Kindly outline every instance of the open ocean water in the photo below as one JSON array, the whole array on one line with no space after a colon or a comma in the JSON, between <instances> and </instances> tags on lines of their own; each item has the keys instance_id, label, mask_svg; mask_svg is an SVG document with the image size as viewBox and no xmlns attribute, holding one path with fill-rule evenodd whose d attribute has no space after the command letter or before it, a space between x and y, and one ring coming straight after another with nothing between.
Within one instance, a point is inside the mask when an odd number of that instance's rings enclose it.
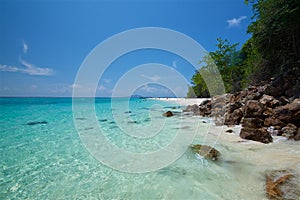
<instances>
[{"instance_id":1,"label":"open ocean water","mask_svg":"<svg viewBox=\"0 0 300 200\"><path fill-rule=\"evenodd\" d=\"M89 117L91 110L86 106L90 99L77 99L79 111L73 118L72 98L0 98L0 199L182 199L203 199L207 200L224 199L266 199L264 188L264 176L266 171L274 169L290 169L299 175L300 165L300 150L297 142L276 138L276 142L267 145L254 142L240 142L238 135L239 127L233 128L234 134L225 133L226 127L215 127L209 119L181 114L182 107L174 103L147 99L132 99L120 98L111 100L110 98L96 98L94 106L96 115L96 124ZM119 171L100 162L91 155L80 138L86 133L93 134L100 134L97 128L101 127L102 133L112 144L119 148L130 152L145 154L159 150L173 141L177 134L185 134L189 137L194 131L196 134L193 143L207 144L213 146L221 152L222 156L220 161L216 162L208 161L193 154L185 141L177 141L178 148L186 149L185 153L177 160L161 169L146 173L130 173ZM167 118L161 115L168 110L174 111L175 116ZM142 138L132 136L132 134L145 136ZM107 151L109 157L110 149L102 150ZM123 166L121 161L117 167Z\"/></svg>"}]
</instances>

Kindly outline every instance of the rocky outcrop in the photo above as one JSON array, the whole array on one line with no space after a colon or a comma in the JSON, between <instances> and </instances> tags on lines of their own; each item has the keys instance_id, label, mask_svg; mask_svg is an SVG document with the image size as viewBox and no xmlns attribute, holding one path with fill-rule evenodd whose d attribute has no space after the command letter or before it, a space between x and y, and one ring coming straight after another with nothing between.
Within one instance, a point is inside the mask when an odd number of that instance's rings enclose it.
<instances>
[{"instance_id":1,"label":"rocky outcrop","mask_svg":"<svg viewBox=\"0 0 300 200\"><path fill-rule=\"evenodd\" d=\"M276 97L283 96L284 96L288 98L300 98L300 69L299 67L295 67L288 70L279 76L277 77L272 78L270 82L266 85L265 94Z\"/></svg>"},{"instance_id":2,"label":"rocky outcrop","mask_svg":"<svg viewBox=\"0 0 300 200\"><path fill-rule=\"evenodd\" d=\"M290 103L283 106L278 106L280 107L275 108L274 113L274 118L275 118L283 122L288 123L290 122L296 124L294 125L300 126L300 98L296 99L295 99Z\"/></svg>"},{"instance_id":3,"label":"rocky outcrop","mask_svg":"<svg viewBox=\"0 0 300 200\"><path fill-rule=\"evenodd\" d=\"M226 112L224 118L225 116L224 123L226 125L236 125L240 124L241 118L242 120L243 114L242 109L238 108L239 109L236 109L231 112L230 111Z\"/></svg>"},{"instance_id":4,"label":"rocky outcrop","mask_svg":"<svg viewBox=\"0 0 300 200\"><path fill-rule=\"evenodd\" d=\"M265 143L269 143L273 141L273 139L271 135L269 133L266 128L252 128L244 127L241 129L240 136L241 138L251 140L260 142Z\"/></svg>"},{"instance_id":5,"label":"rocky outcrop","mask_svg":"<svg viewBox=\"0 0 300 200\"><path fill-rule=\"evenodd\" d=\"M192 145L191 147L192 151L196 154L198 154L204 157L205 158L215 161L216 161L220 158L220 154L221 155L219 151L212 147L205 145L195 144L197 145Z\"/></svg>"},{"instance_id":6,"label":"rocky outcrop","mask_svg":"<svg viewBox=\"0 0 300 200\"><path fill-rule=\"evenodd\" d=\"M196 104L192 105L188 105L183 111L184 112L191 112L195 115L200 115L200 110L198 105Z\"/></svg>"},{"instance_id":7,"label":"rocky outcrop","mask_svg":"<svg viewBox=\"0 0 300 200\"><path fill-rule=\"evenodd\" d=\"M291 139L300 140L299 128L300 126L300 98L295 98L298 96L275 96L282 93L270 92L270 84L267 84L259 86L250 86L246 89L237 93L214 96L211 100L207 100L198 105L188 106L184 112L187 111L194 113L194 114L213 118L216 125L235 125L242 124L242 128L240 134L241 138L253 140L265 143L272 142L272 134L285 136Z\"/></svg>"},{"instance_id":8,"label":"rocky outcrop","mask_svg":"<svg viewBox=\"0 0 300 200\"><path fill-rule=\"evenodd\" d=\"M281 129L282 133L282 135L283 135L290 138L290 137L294 137L297 133L297 128L294 124L290 123L289 122L286 126Z\"/></svg>"}]
</instances>

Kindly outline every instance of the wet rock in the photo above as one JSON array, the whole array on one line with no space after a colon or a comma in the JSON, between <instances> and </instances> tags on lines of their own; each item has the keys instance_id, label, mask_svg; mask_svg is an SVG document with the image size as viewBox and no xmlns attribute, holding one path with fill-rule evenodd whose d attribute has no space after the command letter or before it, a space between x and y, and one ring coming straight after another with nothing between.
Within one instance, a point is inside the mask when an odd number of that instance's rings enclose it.
<instances>
[{"instance_id":1,"label":"wet rock","mask_svg":"<svg viewBox=\"0 0 300 200\"><path fill-rule=\"evenodd\" d=\"M194 104L195 105L189 105L186 107L187 108L182 111L184 112L191 112L196 115L200 115L200 110L198 105Z\"/></svg>"},{"instance_id":2,"label":"wet rock","mask_svg":"<svg viewBox=\"0 0 300 200\"><path fill-rule=\"evenodd\" d=\"M277 131L276 128L272 126L271 126L267 128L268 134L269 132L272 136L276 136L281 135L281 131L280 133L278 129Z\"/></svg>"},{"instance_id":3,"label":"wet rock","mask_svg":"<svg viewBox=\"0 0 300 200\"><path fill-rule=\"evenodd\" d=\"M195 144L197 145L192 145L191 148L193 151L193 152L202 156L205 158L210 159L214 161L218 160L219 159L221 154L220 153L219 151L212 147L205 145Z\"/></svg>"},{"instance_id":4,"label":"wet rock","mask_svg":"<svg viewBox=\"0 0 300 200\"><path fill-rule=\"evenodd\" d=\"M269 143L273 141L273 140L272 136L268 132L266 128L252 128L244 127L241 129L240 136L241 138L245 139L252 140L264 143Z\"/></svg>"},{"instance_id":5,"label":"wet rock","mask_svg":"<svg viewBox=\"0 0 300 200\"><path fill-rule=\"evenodd\" d=\"M299 183L297 180L297 178L293 172L288 170L273 170L269 172L268 172L266 176L266 180L265 184L266 194L269 200L288 200L299 199L300 194L300 190Z\"/></svg>"},{"instance_id":6,"label":"wet rock","mask_svg":"<svg viewBox=\"0 0 300 200\"><path fill-rule=\"evenodd\" d=\"M28 122L27 125L33 125L44 124L48 124L48 122L46 121L36 121L32 122Z\"/></svg>"},{"instance_id":7,"label":"wet rock","mask_svg":"<svg viewBox=\"0 0 300 200\"><path fill-rule=\"evenodd\" d=\"M281 129L282 133L282 135L287 137L292 138L297 134L297 128L294 124L290 123L288 124L284 127Z\"/></svg>"},{"instance_id":8,"label":"wet rock","mask_svg":"<svg viewBox=\"0 0 300 200\"><path fill-rule=\"evenodd\" d=\"M126 123L131 124L138 124L140 122L133 120L135 121L129 121Z\"/></svg>"},{"instance_id":9,"label":"wet rock","mask_svg":"<svg viewBox=\"0 0 300 200\"><path fill-rule=\"evenodd\" d=\"M80 117L76 118L76 120L86 120L86 118L83 118Z\"/></svg>"},{"instance_id":10,"label":"wet rock","mask_svg":"<svg viewBox=\"0 0 300 200\"><path fill-rule=\"evenodd\" d=\"M174 114L170 111L168 111L164 113L163 116L168 117L174 116L172 115Z\"/></svg>"}]
</instances>

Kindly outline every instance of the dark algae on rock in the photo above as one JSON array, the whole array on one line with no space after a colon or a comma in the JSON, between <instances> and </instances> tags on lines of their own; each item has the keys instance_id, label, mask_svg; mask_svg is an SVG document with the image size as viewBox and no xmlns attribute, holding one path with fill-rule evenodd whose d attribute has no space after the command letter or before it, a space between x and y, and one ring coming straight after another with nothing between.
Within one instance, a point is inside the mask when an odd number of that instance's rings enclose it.
<instances>
[{"instance_id":1,"label":"dark algae on rock","mask_svg":"<svg viewBox=\"0 0 300 200\"><path fill-rule=\"evenodd\" d=\"M266 194L269 200L296 200L300 199L300 190L299 181L297 181L297 178L292 171L288 170L273 170L269 172L268 172L266 176L266 180L265 184Z\"/></svg>"},{"instance_id":2,"label":"dark algae on rock","mask_svg":"<svg viewBox=\"0 0 300 200\"><path fill-rule=\"evenodd\" d=\"M31 126L32 125L44 124L48 124L48 122L46 121L31 121L33 122L29 122L26 124Z\"/></svg>"},{"instance_id":3,"label":"dark algae on rock","mask_svg":"<svg viewBox=\"0 0 300 200\"><path fill-rule=\"evenodd\" d=\"M213 161L216 161L220 159L220 155L221 155L219 151L212 147L205 145L195 144L197 145L192 145L191 147L192 151L196 154L198 154L204 157L205 158L209 159Z\"/></svg>"}]
</instances>

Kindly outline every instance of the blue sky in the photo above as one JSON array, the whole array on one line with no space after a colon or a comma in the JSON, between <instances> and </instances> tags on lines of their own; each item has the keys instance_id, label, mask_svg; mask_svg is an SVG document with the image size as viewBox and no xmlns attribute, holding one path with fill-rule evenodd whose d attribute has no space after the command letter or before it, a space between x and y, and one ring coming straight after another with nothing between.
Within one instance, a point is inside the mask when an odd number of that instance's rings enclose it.
<instances>
[{"instance_id":1,"label":"blue sky","mask_svg":"<svg viewBox=\"0 0 300 200\"><path fill-rule=\"evenodd\" d=\"M252 10L250 5L245 5L243 0L160 0L149 0L123 1L119 0L105 1L69 1L65 0L61 1L42 1L0 0L0 11L0 96L71 96L73 87L81 87L74 82L77 72L85 58L97 45L115 34L131 29L145 27L161 27L171 29L182 33L194 39L208 51L215 51L216 37L227 39L232 43L244 43L250 36L246 34L247 27L251 21ZM133 67L146 63L160 63L175 69L189 81L194 72L194 68L189 65L185 60L169 52L148 49L130 53L121 57L111 65L101 78L96 92L96 96L110 96L114 87L120 78ZM153 84L141 85L136 93L149 96L169 96L170 92L167 87L158 87ZM155 83L166 74L153 73L149 76L146 72L139 75ZM183 96L186 92L186 87L182 87L178 93ZM121 95L127 96L126 92Z\"/></svg>"}]
</instances>

